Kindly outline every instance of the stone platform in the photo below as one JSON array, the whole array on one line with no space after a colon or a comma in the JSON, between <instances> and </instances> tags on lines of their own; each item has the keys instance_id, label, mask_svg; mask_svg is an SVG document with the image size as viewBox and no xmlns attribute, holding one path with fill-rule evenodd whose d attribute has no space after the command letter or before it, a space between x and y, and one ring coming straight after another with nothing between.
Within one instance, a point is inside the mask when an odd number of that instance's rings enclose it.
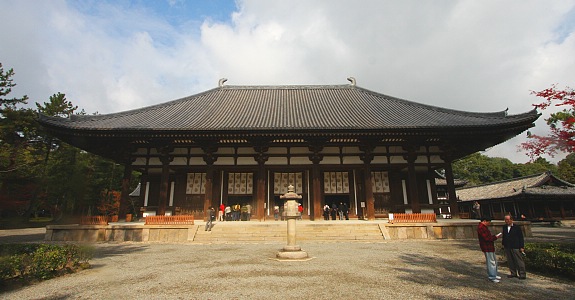
<instances>
[{"instance_id":1,"label":"stone platform","mask_svg":"<svg viewBox=\"0 0 575 300\"><path fill-rule=\"evenodd\" d=\"M204 231L205 223L197 220L195 225L146 225L142 222L119 222L106 225L50 225L46 227L45 241L116 242L130 241L132 242L201 243L280 243L286 241L287 231L285 221L269 221L263 222L255 221L215 222L211 231ZM303 220L296 223L298 241L354 242L382 242L388 240L427 239L476 239L478 220L440 220L436 223L397 223L391 224L386 220L365 221L361 220L333 221L311 221ZM526 237L532 237L531 222L515 222L521 226ZM494 221L490 229L494 235L500 231L504 221Z\"/></svg>"}]
</instances>

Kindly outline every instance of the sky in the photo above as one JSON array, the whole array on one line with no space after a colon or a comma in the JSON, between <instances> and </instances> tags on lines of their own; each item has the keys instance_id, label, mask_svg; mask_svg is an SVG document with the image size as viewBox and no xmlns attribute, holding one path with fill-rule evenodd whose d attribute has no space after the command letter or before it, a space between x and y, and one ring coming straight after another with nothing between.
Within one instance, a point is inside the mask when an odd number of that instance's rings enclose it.
<instances>
[{"instance_id":1,"label":"sky","mask_svg":"<svg viewBox=\"0 0 575 300\"><path fill-rule=\"evenodd\" d=\"M509 115L530 111L539 99L529 93L555 85L575 87L575 1L489 0L386 1L300 0L285 1L265 0L138 0L88 0L76 1L54 0L0 0L0 15L5 27L0 32L0 60L5 70L13 68L16 74L13 79L17 85L10 96L29 95L31 104L47 102L50 96L59 92L66 94L67 99L87 112L104 114L129 110L177 99L215 88L220 78L228 78L227 85L329 85L348 84L347 77L354 76L359 86L376 92L431 105L466 111L489 112L508 110ZM505 157L516 163L525 163L529 158L516 147L527 138L525 133L500 145L487 149L483 154L494 157ZM531 132L546 135L546 110ZM547 158L554 162L563 157Z\"/></svg>"}]
</instances>

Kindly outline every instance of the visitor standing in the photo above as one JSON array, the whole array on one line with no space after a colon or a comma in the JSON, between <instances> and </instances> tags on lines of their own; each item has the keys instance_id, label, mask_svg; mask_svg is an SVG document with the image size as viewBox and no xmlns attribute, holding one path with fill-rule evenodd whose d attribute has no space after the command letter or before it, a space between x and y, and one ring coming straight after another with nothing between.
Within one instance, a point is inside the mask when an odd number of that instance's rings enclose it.
<instances>
[{"instance_id":1,"label":"visitor standing","mask_svg":"<svg viewBox=\"0 0 575 300\"><path fill-rule=\"evenodd\" d=\"M225 217L226 221L231 221L232 219L232 210L230 206L228 204L225 208Z\"/></svg>"},{"instance_id":2,"label":"visitor standing","mask_svg":"<svg viewBox=\"0 0 575 300\"><path fill-rule=\"evenodd\" d=\"M331 212L331 214L332 220L336 220L337 210L337 206L334 202L332 205Z\"/></svg>"},{"instance_id":3,"label":"visitor standing","mask_svg":"<svg viewBox=\"0 0 575 300\"><path fill-rule=\"evenodd\" d=\"M222 203L221 202L219 209L218 216L218 220L220 221L224 221L224 217L225 205Z\"/></svg>"},{"instance_id":4,"label":"visitor standing","mask_svg":"<svg viewBox=\"0 0 575 300\"><path fill-rule=\"evenodd\" d=\"M240 208L241 210L240 204L234 204L232 208L232 220L235 221L239 221L240 219Z\"/></svg>"},{"instance_id":5,"label":"visitor standing","mask_svg":"<svg viewBox=\"0 0 575 300\"><path fill-rule=\"evenodd\" d=\"M509 278L517 277L520 279L526 279L526 272L524 260L524 239L521 227L514 224L512 216L506 215L504 219L506 225L503 226L502 231L503 234L502 239L502 244L504 248L510 272Z\"/></svg>"},{"instance_id":6,"label":"visitor standing","mask_svg":"<svg viewBox=\"0 0 575 300\"><path fill-rule=\"evenodd\" d=\"M324 221L325 220L329 220L330 212L330 208L328 204L325 204L323 210Z\"/></svg>"},{"instance_id":7,"label":"visitor standing","mask_svg":"<svg viewBox=\"0 0 575 300\"><path fill-rule=\"evenodd\" d=\"M275 207L274 205L274 217L275 221L278 221L279 217L279 212L280 208L277 204Z\"/></svg>"},{"instance_id":8,"label":"visitor standing","mask_svg":"<svg viewBox=\"0 0 575 300\"><path fill-rule=\"evenodd\" d=\"M243 204L241 207L240 212L241 210L241 216L240 220L243 221L247 221L247 212L248 210L246 204Z\"/></svg>"},{"instance_id":9,"label":"visitor standing","mask_svg":"<svg viewBox=\"0 0 575 300\"><path fill-rule=\"evenodd\" d=\"M215 220L215 212L213 207L209 207L207 215L207 220L205 228L205 231L211 231L212 225L213 220Z\"/></svg>"},{"instance_id":10,"label":"visitor standing","mask_svg":"<svg viewBox=\"0 0 575 300\"><path fill-rule=\"evenodd\" d=\"M473 204L473 211L476 219L481 219L481 216L480 205L476 200Z\"/></svg>"},{"instance_id":11,"label":"visitor standing","mask_svg":"<svg viewBox=\"0 0 575 300\"><path fill-rule=\"evenodd\" d=\"M249 203L246 205L247 211L247 221L250 221L251 219L252 207Z\"/></svg>"},{"instance_id":12,"label":"visitor standing","mask_svg":"<svg viewBox=\"0 0 575 300\"><path fill-rule=\"evenodd\" d=\"M349 209L346 203L344 203L343 206L343 213L345 220L349 220Z\"/></svg>"},{"instance_id":13,"label":"visitor standing","mask_svg":"<svg viewBox=\"0 0 575 300\"><path fill-rule=\"evenodd\" d=\"M496 283L500 282L501 277L497 275L497 259L495 253L494 241L498 239L501 235L501 232L496 235L492 235L490 231L487 226L491 225L491 218L482 217L477 230L480 248L484 253L486 260L487 271L488 277L492 282Z\"/></svg>"}]
</instances>

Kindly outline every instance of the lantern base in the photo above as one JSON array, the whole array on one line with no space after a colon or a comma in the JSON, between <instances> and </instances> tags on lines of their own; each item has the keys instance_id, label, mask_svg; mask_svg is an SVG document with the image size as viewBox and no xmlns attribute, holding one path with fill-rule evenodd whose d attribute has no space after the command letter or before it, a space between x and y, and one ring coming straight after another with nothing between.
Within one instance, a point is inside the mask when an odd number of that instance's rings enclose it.
<instances>
[{"instance_id":1,"label":"lantern base","mask_svg":"<svg viewBox=\"0 0 575 300\"><path fill-rule=\"evenodd\" d=\"M276 258L282 260L299 260L306 259L309 257L307 252L301 250L291 251L286 251L284 246L284 249L276 254Z\"/></svg>"}]
</instances>

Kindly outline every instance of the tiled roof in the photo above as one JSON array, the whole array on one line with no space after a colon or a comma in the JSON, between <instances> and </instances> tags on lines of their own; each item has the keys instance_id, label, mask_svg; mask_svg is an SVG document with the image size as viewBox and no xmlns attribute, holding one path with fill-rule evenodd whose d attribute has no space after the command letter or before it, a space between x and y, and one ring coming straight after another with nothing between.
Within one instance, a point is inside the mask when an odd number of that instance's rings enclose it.
<instances>
[{"instance_id":1,"label":"tiled roof","mask_svg":"<svg viewBox=\"0 0 575 300\"><path fill-rule=\"evenodd\" d=\"M436 186L447 186L447 180L443 178L435 178L435 182ZM455 187L459 187L463 186L467 184L467 181L458 179L454 179L454 185Z\"/></svg>"},{"instance_id":2,"label":"tiled roof","mask_svg":"<svg viewBox=\"0 0 575 300\"><path fill-rule=\"evenodd\" d=\"M476 113L453 110L421 104L377 93L352 85L334 85L332 86L223 86L195 95L153 106L113 114L76 116L66 119L41 116L40 121L46 125L69 129L136 131L146 130L201 131L207 132L253 130L263 131L270 130L294 131L301 130L368 130L389 129L393 130L424 129L446 129L462 127L497 127L530 124L540 116L535 110L517 115L507 115L505 111L494 113Z\"/></svg>"},{"instance_id":3,"label":"tiled roof","mask_svg":"<svg viewBox=\"0 0 575 300\"><path fill-rule=\"evenodd\" d=\"M547 194L562 195L570 194L575 196L575 185L564 181L556 177L547 171L546 173L523 177L479 186L457 189L456 192L458 199L462 201L472 201L505 198L510 197L524 193L526 194L549 195Z\"/></svg>"}]
</instances>

